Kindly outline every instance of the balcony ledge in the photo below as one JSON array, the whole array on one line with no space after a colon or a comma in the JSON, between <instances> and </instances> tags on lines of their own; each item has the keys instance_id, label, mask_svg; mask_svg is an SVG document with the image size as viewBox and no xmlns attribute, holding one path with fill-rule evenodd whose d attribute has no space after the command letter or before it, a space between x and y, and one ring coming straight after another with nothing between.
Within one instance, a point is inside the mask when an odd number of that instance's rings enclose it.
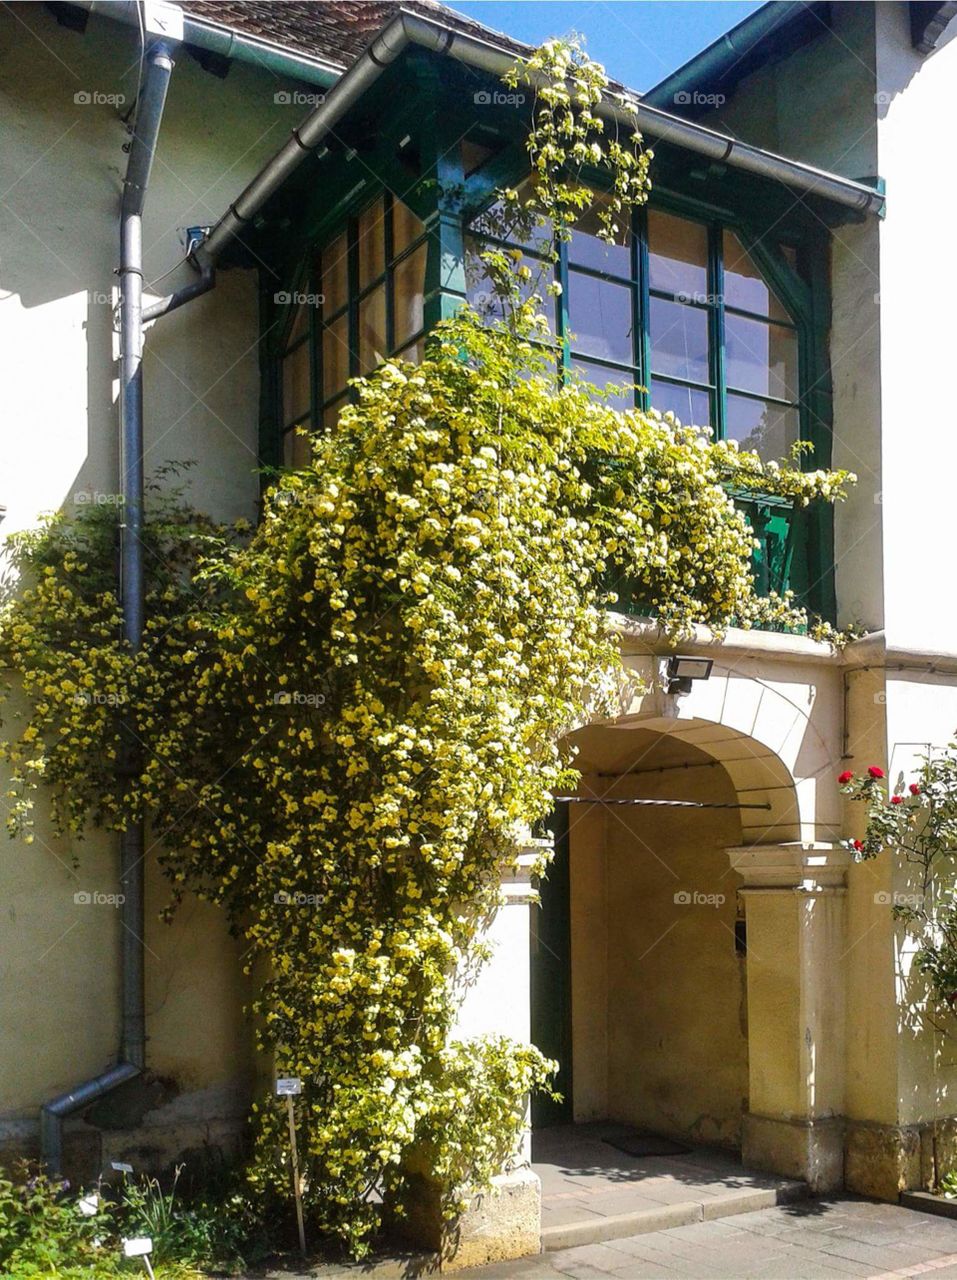
<instances>
[{"instance_id":1,"label":"balcony ledge","mask_svg":"<svg viewBox=\"0 0 957 1280\"><path fill-rule=\"evenodd\" d=\"M612 612L610 616L615 630L621 637L623 654L667 655L678 650L714 657L766 657L781 661L841 666L844 662L843 653L827 643L794 634L735 628L729 628L721 639L708 628L697 624L689 638L676 643L665 634L655 620Z\"/></svg>"}]
</instances>

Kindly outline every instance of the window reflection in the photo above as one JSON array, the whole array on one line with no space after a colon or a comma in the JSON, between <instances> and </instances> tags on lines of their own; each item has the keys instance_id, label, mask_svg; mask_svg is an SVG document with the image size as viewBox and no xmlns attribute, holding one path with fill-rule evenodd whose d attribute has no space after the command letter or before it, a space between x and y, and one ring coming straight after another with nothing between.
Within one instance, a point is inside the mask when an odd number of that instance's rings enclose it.
<instances>
[{"instance_id":1,"label":"window reflection","mask_svg":"<svg viewBox=\"0 0 957 1280\"><path fill-rule=\"evenodd\" d=\"M739 442L741 448L758 452L766 460L782 460L799 437L798 413L795 407L778 405L768 401L730 394L727 398L726 436Z\"/></svg>"},{"instance_id":2,"label":"window reflection","mask_svg":"<svg viewBox=\"0 0 957 1280\"><path fill-rule=\"evenodd\" d=\"M728 313L725 318L726 368L728 387L791 401L798 399L798 347L796 335L792 329Z\"/></svg>"},{"instance_id":3,"label":"window reflection","mask_svg":"<svg viewBox=\"0 0 957 1280\"><path fill-rule=\"evenodd\" d=\"M584 212L573 230L568 250L569 262L627 279L631 277L631 233L627 226L622 226L615 238L616 243L610 244L600 238L598 233L602 228L599 212L601 207L607 207L609 202L606 196L595 192L592 206ZM627 214L620 220L627 221Z\"/></svg>"},{"instance_id":4,"label":"window reflection","mask_svg":"<svg viewBox=\"0 0 957 1280\"><path fill-rule=\"evenodd\" d=\"M726 305L774 319L788 321L788 314L765 280L757 266L734 232L725 229L722 236L723 244L724 290Z\"/></svg>"},{"instance_id":5,"label":"window reflection","mask_svg":"<svg viewBox=\"0 0 957 1280\"><path fill-rule=\"evenodd\" d=\"M650 284L653 289L673 294L680 294L703 300L708 296L708 242L707 227L662 211L648 210L648 237Z\"/></svg>"},{"instance_id":6,"label":"window reflection","mask_svg":"<svg viewBox=\"0 0 957 1280\"><path fill-rule=\"evenodd\" d=\"M653 379L651 386L651 406L663 414L671 411L682 425L709 426L712 420L710 397L709 392L688 386Z\"/></svg>"},{"instance_id":7,"label":"window reflection","mask_svg":"<svg viewBox=\"0 0 957 1280\"><path fill-rule=\"evenodd\" d=\"M609 368L586 360L574 359L571 366L586 380L600 390L610 390L606 401L610 406L620 409L635 408L635 387L626 385L631 380L619 370Z\"/></svg>"},{"instance_id":8,"label":"window reflection","mask_svg":"<svg viewBox=\"0 0 957 1280\"><path fill-rule=\"evenodd\" d=\"M575 351L625 364L633 362L632 305L632 288L570 270L568 282L568 310L571 344Z\"/></svg>"},{"instance_id":9,"label":"window reflection","mask_svg":"<svg viewBox=\"0 0 957 1280\"><path fill-rule=\"evenodd\" d=\"M678 379L709 383L709 359L708 316L705 310L653 297L650 301L650 315L652 354L652 372L670 375Z\"/></svg>"}]
</instances>

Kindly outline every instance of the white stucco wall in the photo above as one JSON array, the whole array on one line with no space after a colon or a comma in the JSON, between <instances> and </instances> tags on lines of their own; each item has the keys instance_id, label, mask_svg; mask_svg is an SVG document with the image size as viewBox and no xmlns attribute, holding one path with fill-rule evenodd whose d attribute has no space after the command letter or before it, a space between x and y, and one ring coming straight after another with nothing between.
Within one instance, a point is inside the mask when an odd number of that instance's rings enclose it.
<instances>
[{"instance_id":1,"label":"white stucco wall","mask_svg":"<svg viewBox=\"0 0 957 1280\"><path fill-rule=\"evenodd\" d=\"M954 23L937 52L923 58L910 47L907 5L879 4L878 13L877 70L879 166L888 188L888 213L880 229L880 296L885 625L890 643L929 649L957 647L957 599L948 588L947 552L952 529L954 478L957 474L957 417L953 389L953 323L950 302L957 288L957 246L949 232L957 194L957 173L947 157L946 134L953 118L957 57Z\"/></svg>"},{"instance_id":2,"label":"white stucco wall","mask_svg":"<svg viewBox=\"0 0 957 1280\"><path fill-rule=\"evenodd\" d=\"M40 511L73 506L76 493L110 495L117 491L117 424L112 301L118 252L118 214L127 132L112 101L75 102L75 94L134 96L139 46L134 30L94 14L84 35L59 26L43 4L13 4L0 10L0 354L3 365L4 422L0 434L0 503L8 507L0 535L32 525ZM30 845L0 837L0 972L0 1141L35 1137L38 1104L113 1062L118 1038L118 915L112 906L76 904L76 891L117 892L117 842L104 836L80 843L53 836L40 811L36 840ZM254 272L226 271L212 293L158 324L146 343L146 470L172 460L193 460L191 495L196 505L222 518L255 515L259 395L257 289ZM216 910L188 901L171 927L156 918L167 896L155 865L149 866L147 903L147 1002L150 1066L181 1091L168 1113L171 1127L192 1113L206 1120L242 1113L251 1068L243 1009L248 994L236 945ZM269 74L234 64L225 79L214 78L182 51L178 52L143 224L147 281L169 272L182 258L185 226L212 223L287 135L304 108L276 105L273 95L288 86ZM154 290L165 293L192 274L181 269Z\"/></svg>"}]
</instances>

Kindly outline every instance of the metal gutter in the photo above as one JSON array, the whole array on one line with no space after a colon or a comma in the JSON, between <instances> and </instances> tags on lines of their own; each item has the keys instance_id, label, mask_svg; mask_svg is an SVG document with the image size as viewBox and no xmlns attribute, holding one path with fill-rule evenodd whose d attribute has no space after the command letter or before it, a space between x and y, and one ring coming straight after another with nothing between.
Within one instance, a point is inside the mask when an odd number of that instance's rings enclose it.
<instances>
[{"instance_id":1,"label":"metal gutter","mask_svg":"<svg viewBox=\"0 0 957 1280\"><path fill-rule=\"evenodd\" d=\"M401 9L352 65L325 98L292 133L290 139L247 186L214 227L203 248L214 261L233 238L237 237L309 154L316 151L330 131L398 56L412 45L458 60L477 70L499 77L515 63L515 55L485 40L449 28L437 20ZM612 123L628 126L636 116L638 127L647 138L671 143L727 166L775 180L790 188L829 200L864 215L880 213L885 197L868 186L762 150L643 103L608 94L598 108L598 114Z\"/></svg>"},{"instance_id":2,"label":"metal gutter","mask_svg":"<svg viewBox=\"0 0 957 1280\"><path fill-rule=\"evenodd\" d=\"M123 637L135 653L141 646L144 626L143 517L143 401L142 378L143 319L142 297L143 281L142 216L173 65L168 41L155 39L146 52L144 81L137 103L120 211L120 397L120 478L123 503L120 531L120 587ZM142 1073L146 1060L144 922L144 823L129 821L120 834L120 857L121 1036L117 1065L43 1105L40 1117L41 1156L50 1171L59 1172L62 1159L63 1120ZM135 722L123 721L121 770L127 778L139 771L140 754ZM166 11L175 21L175 13L169 7Z\"/></svg>"},{"instance_id":3,"label":"metal gutter","mask_svg":"<svg viewBox=\"0 0 957 1280\"><path fill-rule=\"evenodd\" d=\"M237 31L185 11L182 15L183 43L225 59L235 60L280 75L291 77L323 87L330 87L342 76L343 68L314 55L292 50L273 42ZM78 7L88 12L120 21L135 27L139 25L135 4L126 0L70 0Z\"/></svg>"}]
</instances>

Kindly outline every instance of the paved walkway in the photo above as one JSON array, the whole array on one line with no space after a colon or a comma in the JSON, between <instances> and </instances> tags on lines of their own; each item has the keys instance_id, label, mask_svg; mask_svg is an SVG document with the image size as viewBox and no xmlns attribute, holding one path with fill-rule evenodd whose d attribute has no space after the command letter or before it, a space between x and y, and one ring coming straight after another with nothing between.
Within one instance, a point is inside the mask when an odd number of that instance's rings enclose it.
<instances>
[{"instance_id":1,"label":"paved walkway","mask_svg":"<svg viewBox=\"0 0 957 1280\"><path fill-rule=\"evenodd\" d=\"M828 1200L807 1200L724 1219L552 1252L536 1257L462 1272L472 1280L580 1280L676 1280L690 1277L696 1280L826 1280L849 1276L885 1280L919 1276L928 1280L957 1280L957 1222L891 1205L841 1197Z\"/></svg>"},{"instance_id":2,"label":"paved walkway","mask_svg":"<svg viewBox=\"0 0 957 1280\"><path fill-rule=\"evenodd\" d=\"M636 1133L628 1126L606 1122L544 1129L533 1134L532 1164L542 1183L542 1222L544 1247L550 1250L607 1241L764 1208L806 1195L804 1184L745 1169L732 1153L694 1145L678 1155L629 1156L609 1143Z\"/></svg>"}]
</instances>

